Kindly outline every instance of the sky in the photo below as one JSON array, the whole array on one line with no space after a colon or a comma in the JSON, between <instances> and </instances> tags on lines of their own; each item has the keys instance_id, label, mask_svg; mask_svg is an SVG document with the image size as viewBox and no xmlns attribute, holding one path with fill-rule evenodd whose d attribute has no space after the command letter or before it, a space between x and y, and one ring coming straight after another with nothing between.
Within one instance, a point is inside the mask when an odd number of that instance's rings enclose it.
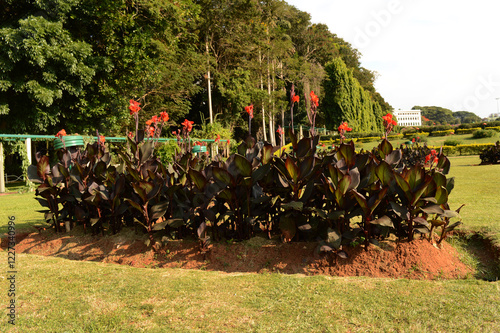
<instances>
[{"instance_id":1,"label":"sky","mask_svg":"<svg viewBox=\"0 0 500 333\"><path fill-rule=\"evenodd\" d=\"M310 14L312 23L325 23L330 31L350 43L362 53L361 60L362 66L379 74L375 83L376 89L394 109L408 110L415 106L439 106L455 111L470 111L483 118L493 113L499 112L500 99L500 0L478 0L472 1L454 0L285 0L291 5Z\"/></svg>"}]
</instances>

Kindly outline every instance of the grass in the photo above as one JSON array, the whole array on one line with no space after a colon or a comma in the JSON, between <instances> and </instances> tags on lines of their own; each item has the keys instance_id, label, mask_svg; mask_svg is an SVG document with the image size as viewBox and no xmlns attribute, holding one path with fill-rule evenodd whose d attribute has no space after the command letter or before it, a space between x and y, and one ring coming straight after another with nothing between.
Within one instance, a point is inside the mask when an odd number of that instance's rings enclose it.
<instances>
[{"instance_id":1,"label":"grass","mask_svg":"<svg viewBox=\"0 0 500 333\"><path fill-rule=\"evenodd\" d=\"M15 327L8 326L5 314L1 316L0 331L5 332L209 332L280 332L284 331L299 332L434 332L465 331L500 332L500 281L488 282L477 279L494 279L494 267L487 267L474 255L484 250L484 245L476 240L454 237L450 241L463 255L465 262L477 269L476 279L441 281L425 281L397 279L311 277L277 274L229 274L214 272L173 269L144 269L103 263L70 261L65 259L24 254L17 254L17 309L18 321ZM450 176L455 176L455 188L449 198L452 209L466 203L461 212L464 224L463 229L483 232L498 240L500 232L500 206L497 201L500 196L500 166L479 166L478 156L450 157L452 165ZM41 214L34 211L40 209L32 193L16 193L0 196L0 231L5 233L8 216L15 215L17 231L28 230L34 225L43 225ZM7 266L7 252L0 252L0 265ZM7 298L3 297L2 309L6 313ZM6 269L2 269L0 277L5 282ZM0 284L6 294L6 282Z\"/></svg>"},{"instance_id":2,"label":"grass","mask_svg":"<svg viewBox=\"0 0 500 333\"><path fill-rule=\"evenodd\" d=\"M442 146L446 140L451 139L461 141L461 144L471 144L490 143L494 143L500 139L499 134L496 132L495 136L488 138L474 139L471 134L466 134L447 136L435 136L437 137L430 136L426 137L428 146ZM371 150L371 149L379 144L380 140L378 141L373 141L364 143L360 142L355 144L357 149ZM398 147L408 141L408 139L400 139L396 140L391 138L391 143L394 147Z\"/></svg>"},{"instance_id":3,"label":"grass","mask_svg":"<svg viewBox=\"0 0 500 333\"><path fill-rule=\"evenodd\" d=\"M97 332L284 332L363 332L374 331L395 332L500 331L500 284L475 280L445 281L418 281L386 279L313 277L276 274L225 274L217 272L192 271L177 269L144 269L118 265L73 261L57 258L22 254L18 256L19 265L17 310L18 321L12 332ZM7 332L9 327L3 315L0 330ZM0 253L1 262L6 262L6 253Z\"/></svg>"}]
</instances>

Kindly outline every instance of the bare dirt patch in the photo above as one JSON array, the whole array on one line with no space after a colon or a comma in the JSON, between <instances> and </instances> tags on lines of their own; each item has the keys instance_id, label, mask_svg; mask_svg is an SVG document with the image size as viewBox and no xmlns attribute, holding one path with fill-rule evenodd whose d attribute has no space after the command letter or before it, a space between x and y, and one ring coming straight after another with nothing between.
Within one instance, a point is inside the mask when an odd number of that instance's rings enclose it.
<instances>
[{"instance_id":1,"label":"bare dirt patch","mask_svg":"<svg viewBox=\"0 0 500 333\"><path fill-rule=\"evenodd\" d=\"M100 237L89 236L57 235L50 231L40 233L31 233L20 238L16 246L16 252L59 257L75 260L96 261L142 267L158 268L169 267L210 270L228 272L279 272L289 274L380 277L422 279L452 279L470 277L475 271L460 261L458 253L451 245L444 243L441 248L436 248L426 240L416 240L412 242L386 242L381 247L370 246L366 252L362 247L344 249L350 256L346 259L338 259L336 263L331 263L324 257L316 253L316 243L300 243L300 242L285 244L257 237L243 243L227 244L213 244L207 253L200 252L199 243L194 241L170 241L160 249L155 251L145 245L143 238L136 235L120 235Z\"/></svg>"}]
</instances>

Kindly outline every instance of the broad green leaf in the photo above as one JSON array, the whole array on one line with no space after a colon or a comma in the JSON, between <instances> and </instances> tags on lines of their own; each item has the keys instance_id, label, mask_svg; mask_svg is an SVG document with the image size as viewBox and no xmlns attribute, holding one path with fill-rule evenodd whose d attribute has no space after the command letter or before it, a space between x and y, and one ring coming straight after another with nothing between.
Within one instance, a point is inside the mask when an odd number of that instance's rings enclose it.
<instances>
[{"instance_id":1,"label":"broad green leaf","mask_svg":"<svg viewBox=\"0 0 500 333\"><path fill-rule=\"evenodd\" d=\"M250 177L252 174L252 166L250 162L243 156L235 153L234 158L234 162L238 170L241 174L242 176L246 177Z\"/></svg>"},{"instance_id":2,"label":"broad green leaf","mask_svg":"<svg viewBox=\"0 0 500 333\"><path fill-rule=\"evenodd\" d=\"M212 172L215 178L216 179L220 181L226 185L230 185L234 186L235 184L234 178L225 170L221 168L217 167L213 167L212 170Z\"/></svg>"},{"instance_id":3,"label":"broad green leaf","mask_svg":"<svg viewBox=\"0 0 500 333\"><path fill-rule=\"evenodd\" d=\"M189 169L188 174L191 180L195 185L199 191L203 191L207 183L207 181L204 175L200 172L193 169Z\"/></svg>"},{"instance_id":4,"label":"broad green leaf","mask_svg":"<svg viewBox=\"0 0 500 333\"><path fill-rule=\"evenodd\" d=\"M448 200L448 193L445 187L441 186L440 186L436 188L436 193L435 197L437 202L435 202L439 205L446 203Z\"/></svg>"},{"instance_id":5,"label":"broad green leaf","mask_svg":"<svg viewBox=\"0 0 500 333\"><path fill-rule=\"evenodd\" d=\"M447 181L446 178L442 173L438 172L434 172L433 177L434 182L435 182L437 187L439 188L441 186L446 186Z\"/></svg>"},{"instance_id":6,"label":"broad green leaf","mask_svg":"<svg viewBox=\"0 0 500 333\"><path fill-rule=\"evenodd\" d=\"M381 162L375 169L376 174L377 176L380 180L383 186L388 186L393 178L393 174L391 166L386 162L385 161L381 161Z\"/></svg>"},{"instance_id":7,"label":"broad green leaf","mask_svg":"<svg viewBox=\"0 0 500 333\"><path fill-rule=\"evenodd\" d=\"M384 140L378 145L379 149L383 154L384 155L383 158L388 155L393 151L393 147L391 143L386 139L382 139Z\"/></svg>"}]
</instances>

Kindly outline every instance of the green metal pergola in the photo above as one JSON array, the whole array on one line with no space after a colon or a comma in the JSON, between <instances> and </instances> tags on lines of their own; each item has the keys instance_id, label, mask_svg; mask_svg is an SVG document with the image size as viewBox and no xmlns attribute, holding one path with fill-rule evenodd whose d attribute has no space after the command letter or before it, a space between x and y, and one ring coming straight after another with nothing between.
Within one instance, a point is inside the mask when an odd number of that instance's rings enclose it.
<instances>
[{"instance_id":1,"label":"green metal pergola","mask_svg":"<svg viewBox=\"0 0 500 333\"><path fill-rule=\"evenodd\" d=\"M20 134L0 134L0 193L4 193L5 191L4 155L3 144L4 141L24 141L25 143L28 154L29 163L32 164L31 147L31 141L53 141L56 137L53 135L42 135ZM108 142L118 143L122 142L123 143L127 141L127 137L105 137L105 141ZM190 139L192 143L197 141L202 142L212 143L216 140L212 139ZM177 141L177 138L157 138L158 142L162 142ZM88 136L82 135L82 137L89 138L98 141L98 136Z\"/></svg>"}]
</instances>

